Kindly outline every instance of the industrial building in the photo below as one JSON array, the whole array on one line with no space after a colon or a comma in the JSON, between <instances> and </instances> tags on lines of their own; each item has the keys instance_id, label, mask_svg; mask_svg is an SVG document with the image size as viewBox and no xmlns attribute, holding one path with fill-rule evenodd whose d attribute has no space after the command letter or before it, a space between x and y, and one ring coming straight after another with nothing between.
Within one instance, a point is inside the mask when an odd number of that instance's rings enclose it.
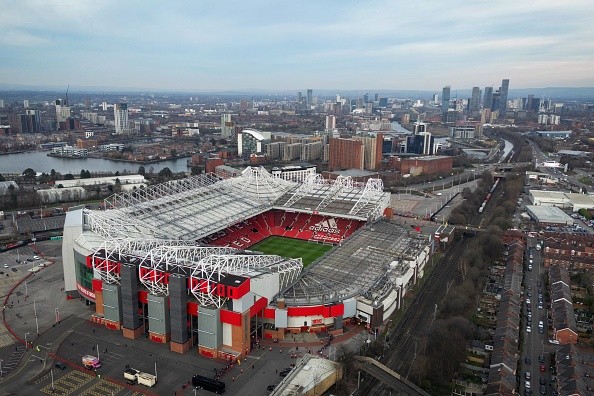
<instances>
[{"instance_id":1,"label":"industrial building","mask_svg":"<svg viewBox=\"0 0 594 396\"><path fill-rule=\"evenodd\" d=\"M203 356L232 360L250 352L252 337L282 338L287 334L303 331L341 333L344 323L357 322L376 327L402 305L403 298L422 276L433 249L433 238L384 218L390 197L379 178L357 183L347 176L325 181L319 174L310 175L301 183L276 178L262 168L246 168L239 176L226 179L207 174L147 187L138 191L119 193L105 200L105 210L82 209L68 213L64 226L63 261L66 292L78 292L96 311L93 320L130 338L146 336L154 342L168 344L171 350L182 353L194 348ZM301 259L253 252L249 248L271 235L335 245L333 249L304 270Z\"/></svg>"},{"instance_id":2,"label":"industrial building","mask_svg":"<svg viewBox=\"0 0 594 396\"><path fill-rule=\"evenodd\" d=\"M542 206L555 206L564 209L570 209L574 212L577 212L581 209L594 209L594 197L589 195L576 193L568 193L556 191L531 190L529 192L529 197L533 205Z\"/></svg>"}]
</instances>

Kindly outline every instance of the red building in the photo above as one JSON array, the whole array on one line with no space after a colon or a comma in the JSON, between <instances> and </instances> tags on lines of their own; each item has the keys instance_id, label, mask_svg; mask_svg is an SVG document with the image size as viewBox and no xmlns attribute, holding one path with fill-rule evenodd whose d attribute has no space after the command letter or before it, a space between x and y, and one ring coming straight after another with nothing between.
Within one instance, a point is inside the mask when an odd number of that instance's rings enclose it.
<instances>
[{"instance_id":1,"label":"red building","mask_svg":"<svg viewBox=\"0 0 594 396\"><path fill-rule=\"evenodd\" d=\"M329 167L331 170L350 169L364 169L364 145L362 141L352 139L336 138L331 138L329 142Z\"/></svg>"},{"instance_id":2,"label":"red building","mask_svg":"<svg viewBox=\"0 0 594 396\"><path fill-rule=\"evenodd\" d=\"M404 158L392 157L388 160L388 165L389 169L397 170L404 174L409 174L416 176L426 174L441 174L450 173L452 170L453 162L453 158L448 156L426 156L424 157Z\"/></svg>"}]
</instances>

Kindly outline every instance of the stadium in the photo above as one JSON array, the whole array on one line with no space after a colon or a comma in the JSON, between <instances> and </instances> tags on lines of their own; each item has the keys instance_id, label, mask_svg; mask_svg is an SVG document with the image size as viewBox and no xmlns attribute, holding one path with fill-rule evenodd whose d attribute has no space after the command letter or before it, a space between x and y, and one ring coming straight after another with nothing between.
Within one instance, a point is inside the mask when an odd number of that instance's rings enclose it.
<instances>
[{"instance_id":1,"label":"stadium","mask_svg":"<svg viewBox=\"0 0 594 396\"><path fill-rule=\"evenodd\" d=\"M80 209L67 212L63 236L63 265L66 291L79 293L95 311L93 320L130 338L146 337L157 343L168 343L172 351L183 353L194 348L203 356L226 359L238 358L250 352L255 338L283 338L288 334L300 332L327 332L340 335L346 323L362 323L370 327L377 327L402 305L403 297L422 275L433 249L433 238L390 220L390 193L384 191L381 179L370 179L365 183L356 183L348 176L329 181L314 173L300 183L273 176L263 168L247 167L239 177L224 179L207 174L115 194L104 201L101 210Z\"/></svg>"}]
</instances>

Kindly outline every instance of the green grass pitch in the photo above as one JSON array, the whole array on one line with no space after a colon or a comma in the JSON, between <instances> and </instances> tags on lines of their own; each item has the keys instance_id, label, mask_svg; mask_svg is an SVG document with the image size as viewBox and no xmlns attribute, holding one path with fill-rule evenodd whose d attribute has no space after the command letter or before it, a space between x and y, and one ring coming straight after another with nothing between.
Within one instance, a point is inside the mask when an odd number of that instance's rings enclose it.
<instances>
[{"instance_id":1,"label":"green grass pitch","mask_svg":"<svg viewBox=\"0 0 594 396\"><path fill-rule=\"evenodd\" d=\"M274 254L284 257L297 258L301 257L305 268L306 267L334 247L331 245L323 245L325 244L277 236L270 236L264 240L250 247L250 250L261 252L265 254Z\"/></svg>"}]
</instances>

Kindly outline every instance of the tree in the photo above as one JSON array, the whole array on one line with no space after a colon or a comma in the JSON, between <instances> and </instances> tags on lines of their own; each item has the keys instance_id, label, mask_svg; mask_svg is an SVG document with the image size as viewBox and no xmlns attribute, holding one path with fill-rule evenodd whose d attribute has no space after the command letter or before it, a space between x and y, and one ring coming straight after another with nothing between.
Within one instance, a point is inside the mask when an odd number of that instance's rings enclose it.
<instances>
[{"instance_id":1,"label":"tree","mask_svg":"<svg viewBox=\"0 0 594 396\"><path fill-rule=\"evenodd\" d=\"M74 175L70 174L72 173L68 173L64 175L64 180L74 180Z\"/></svg>"},{"instance_id":2,"label":"tree","mask_svg":"<svg viewBox=\"0 0 594 396\"><path fill-rule=\"evenodd\" d=\"M35 179L36 175L36 172L31 168L27 168L23 173L23 175L25 178L26 179Z\"/></svg>"},{"instance_id":3,"label":"tree","mask_svg":"<svg viewBox=\"0 0 594 396\"><path fill-rule=\"evenodd\" d=\"M588 220L591 220L592 218L592 216L587 209L583 208L582 208L578 210L578 214L584 217Z\"/></svg>"},{"instance_id":4,"label":"tree","mask_svg":"<svg viewBox=\"0 0 594 396\"><path fill-rule=\"evenodd\" d=\"M138 173L144 176L145 174L145 167L143 166L139 166L138 171Z\"/></svg>"},{"instance_id":5,"label":"tree","mask_svg":"<svg viewBox=\"0 0 594 396\"><path fill-rule=\"evenodd\" d=\"M178 154L176 149L171 149L171 157L177 157L177 153Z\"/></svg>"},{"instance_id":6,"label":"tree","mask_svg":"<svg viewBox=\"0 0 594 396\"><path fill-rule=\"evenodd\" d=\"M0 182L6 181L2 174L0 174Z\"/></svg>"},{"instance_id":7,"label":"tree","mask_svg":"<svg viewBox=\"0 0 594 396\"><path fill-rule=\"evenodd\" d=\"M169 178L173 177L173 172L167 167L166 167L159 171L158 176L162 178Z\"/></svg>"}]
</instances>

